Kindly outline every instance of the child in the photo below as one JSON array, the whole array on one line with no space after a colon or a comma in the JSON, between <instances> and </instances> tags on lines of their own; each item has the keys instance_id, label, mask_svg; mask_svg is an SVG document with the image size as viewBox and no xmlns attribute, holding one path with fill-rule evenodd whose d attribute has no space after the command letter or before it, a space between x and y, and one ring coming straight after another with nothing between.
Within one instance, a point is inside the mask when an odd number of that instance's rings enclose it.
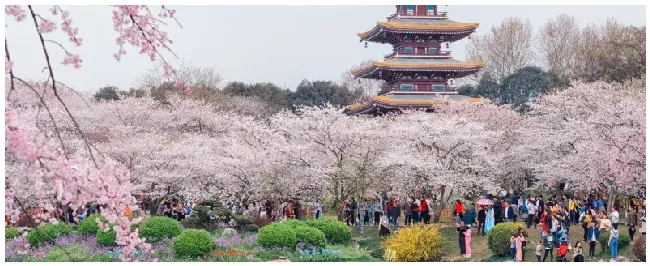
<instances>
[{"instance_id":1,"label":"child","mask_svg":"<svg viewBox=\"0 0 650 266\"><path fill-rule=\"evenodd\" d=\"M568 252L568 241L567 243L565 239L562 239L559 247L557 253L556 261L559 262L564 262L566 261L565 257Z\"/></svg>"},{"instance_id":2,"label":"child","mask_svg":"<svg viewBox=\"0 0 650 266\"><path fill-rule=\"evenodd\" d=\"M574 248L574 257L573 261L576 262L584 262L584 257L583 253L582 242L581 241L577 241Z\"/></svg>"},{"instance_id":3,"label":"child","mask_svg":"<svg viewBox=\"0 0 650 266\"><path fill-rule=\"evenodd\" d=\"M468 226L466 226L465 237L465 242L466 240L465 247L465 252L466 250L465 258L471 258L471 228Z\"/></svg>"},{"instance_id":4,"label":"child","mask_svg":"<svg viewBox=\"0 0 650 266\"><path fill-rule=\"evenodd\" d=\"M542 257L541 259L543 249L542 242L542 240L539 240L537 245L536 248L536 255L538 262L542 262Z\"/></svg>"}]
</instances>

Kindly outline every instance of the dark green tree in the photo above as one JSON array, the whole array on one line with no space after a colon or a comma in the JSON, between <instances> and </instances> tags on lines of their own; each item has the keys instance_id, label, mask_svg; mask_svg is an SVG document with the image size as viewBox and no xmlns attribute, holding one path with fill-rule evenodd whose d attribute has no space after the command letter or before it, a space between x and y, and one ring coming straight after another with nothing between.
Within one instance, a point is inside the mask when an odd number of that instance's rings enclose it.
<instances>
[{"instance_id":1,"label":"dark green tree","mask_svg":"<svg viewBox=\"0 0 650 266\"><path fill-rule=\"evenodd\" d=\"M470 96L475 97L482 97L487 98L493 101L497 101L500 93L500 89L499 85L497 81L489 72L485 72L481 77L478 84Z\"/></svg>"},{"instance_id":2,"label":"dark green tree","mask_svg":"<svg viewBox=\"0 0 650 266\"><path fill-rule=\"evenodd\" d=\"M284 89L272 83L262 83L246 84L242 82L231 82L222 90L226 95L236 96L253 97L261 100L278 111L282 109L287 109L291 108L293 92L287 89Z\"/></svg>"},{"instance_id":3,"label":"dark green tree","mask_svg":"<svg viewBox=\"0 0 650 266\"><path fill-rule=\"evenodd\" d=\"M497 104L510 104L516 110L523 113L529 109L529 103L541 95L547 93L554 86L553 81L556 80L552 75L538 67L524 67L512 74L505 77L500 85L500 89L497 100Z\"/></svg>"},{"instance_id":4,"label":"dark green tree","mask_svg":"<svg viewBox=\"0 0 650 266\"><path fill-rule=\"evenodd\" d=\"M475 88L472 86L468 84L465 84L458 88L457 91L460 95L463 95L473 97L475 96Z\"/></svg>"},{"instance_id":5,"label":"dark green tree","mask_svg":"<svg viewBox=\"0 0 650 266\"><path fill-rule=\"evenodd\" d=\"M99 91L94 94L94 98L98 101L103 100L107 101L110 100L118 100L120 99L118 93L119 89L114 86L108 85L99 89Z\"/></svg>"},{"instance_id":6,"label":"dark green tree","mask_svg":"<svg viewBox=\"0 0 650 266\"><path fill-rule=\"evenodd\" d=\"M331 81L313 81L303 80L298 86L294 95L294 99L293 104L296 106L323 106L330 102L333 106L342 107L357 102L361 99L363 91L351 91L346 87L335 83Z\"/></svg>"}]
</instances>

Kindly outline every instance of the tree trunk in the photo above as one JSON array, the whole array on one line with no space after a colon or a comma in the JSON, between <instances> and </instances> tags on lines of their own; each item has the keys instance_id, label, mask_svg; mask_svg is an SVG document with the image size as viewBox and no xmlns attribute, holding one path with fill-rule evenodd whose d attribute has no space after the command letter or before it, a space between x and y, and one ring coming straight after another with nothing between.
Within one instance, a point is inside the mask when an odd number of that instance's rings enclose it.
<instances>
[{"instance_id":1,"label":"tree trunk","mask_svg":"<svg viewBox=\"0 0 650 266\"><path fill-rule=\"evenodd\" d=\"M612 206L614 206L613 202L614 200L614 192L615 194L614 184L610 185L610 187L608 193L607 208L609 208L609 210L605 210L606 212L607 213L610 209L611 211Z\"/></svg>"}]
</instances>

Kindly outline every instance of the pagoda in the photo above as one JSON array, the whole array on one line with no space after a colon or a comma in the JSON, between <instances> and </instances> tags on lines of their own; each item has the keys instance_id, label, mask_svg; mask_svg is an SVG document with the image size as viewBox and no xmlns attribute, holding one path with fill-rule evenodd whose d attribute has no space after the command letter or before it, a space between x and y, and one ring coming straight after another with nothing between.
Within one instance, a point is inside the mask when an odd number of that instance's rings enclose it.
<instances>
[{"instance_id":1,"label":"pagoda","mask_svg":"<svg viewBox=\"0 0 650 266\"><path fill-rule=\"evenodd\" d=\"M477 29L479 23L461 23L448 19L447 12L439 12L437 5L396 5L397 12L387 18L387 22L378 22L376 26L368 31L357 34L367 47L367 42L388 43L393 46L393 52L385 56L385 60L381 62L374 62L352 72L355 78L367 78L384 80L388 86L388 90L382 94L372 97L368 102L351 105L346 108L346 112L350 114L369 114L374 115L404 109L424 109L430 112L446 100L473 101L477 99L461 95L451 86L451 79L459 78L476 73L485 64L481 62L465 62L453 59L450 51L442 51L443 43L447 49L450 43L467 37Z\"/></svg>"}]
</instances>

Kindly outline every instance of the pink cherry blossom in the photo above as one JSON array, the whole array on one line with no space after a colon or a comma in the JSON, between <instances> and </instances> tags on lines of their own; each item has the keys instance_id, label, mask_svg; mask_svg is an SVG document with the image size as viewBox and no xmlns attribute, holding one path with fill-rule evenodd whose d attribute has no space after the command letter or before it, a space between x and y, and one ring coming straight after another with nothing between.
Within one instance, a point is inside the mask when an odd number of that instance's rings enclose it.
<instances>
[{"instance_id":1,"label":"pink cherry blossom","mask_svg":"<svg viewBox=\"0 0 650 266\"><path fill-rule=\"evenodd\" d=\"M12 61L6 60L5 63L5 73L9 73L12 69L13 67L13 63Z\"/></svg>"},{"instance_id":2,"label":"pink cherry blossom","mask_svg":"<svg viewBox=\"0 0 650 266\"><path fill-rule=\"evenodd\" d=\"M53 31L56 29L56 25L54 22L47 20L43 20L39 26L39 31L42 33L48 33Z\"/></svg>"},{"instance_id":3,"label":"pink cherry blossom","mask_svg":"<svg viewBox=\"0 0 650 266\"><path fill-rule=\"evenodd\" d=\"M81 63L82 61L79 56L80 55L75 55L69 54L65 56L63 64L66 65L72 65L77 69L81 67Z\"/></svg>"},{"instance_id":4,"label":"pink cherry blossom","mask_svg":"<svg viewBox=\"0 0 650 266\"><path fill-rule=\"evenodd\" d=\"M5 8L5 12L7 15L14 16L17 22L18 21L22 21L26 16L26 14L22 7L18 5L6 5Z\"/></svg>"}]
</instances>

